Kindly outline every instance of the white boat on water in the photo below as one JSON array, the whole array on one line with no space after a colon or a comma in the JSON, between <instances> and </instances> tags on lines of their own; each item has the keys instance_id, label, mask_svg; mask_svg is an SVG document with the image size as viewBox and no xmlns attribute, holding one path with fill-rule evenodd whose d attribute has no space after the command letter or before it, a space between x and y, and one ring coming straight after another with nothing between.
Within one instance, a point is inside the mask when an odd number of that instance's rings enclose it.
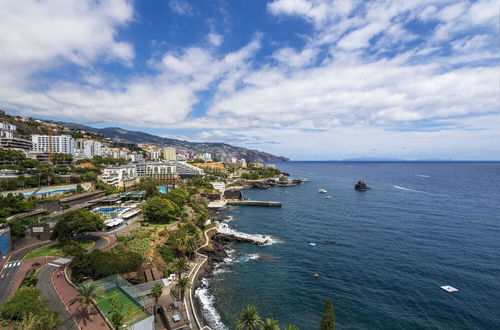
<instances>
[{"instance_id":1,"label":"white boat on water","mask_svg":"<svg viewBox=\"0 0 500 330\"><path fill-rule=\"evenodd\" d=\"M328 195L324 197L326 198L324 199L332 199L332 196Z\"/></svg>"},{"instance_id":2,"label":"white boat on water","mask_svg":"<svg viewBox=\"0 0 500 330\"><path fill-rule=\"evenodd\" d=\"M327 193L327 190L323 189L319 189L318 192L321 193Z\"/></svg>"}]
</instances>

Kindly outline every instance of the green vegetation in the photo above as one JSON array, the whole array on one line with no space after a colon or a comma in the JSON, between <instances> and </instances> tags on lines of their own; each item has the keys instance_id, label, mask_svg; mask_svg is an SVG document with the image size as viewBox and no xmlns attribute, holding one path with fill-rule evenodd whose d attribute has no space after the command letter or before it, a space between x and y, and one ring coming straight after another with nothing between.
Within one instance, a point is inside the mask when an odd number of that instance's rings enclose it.
<instances>
[{"instance_id":1,"label":"green vegetation","mask_svg":"<svg viewBox=\"0 0 500 330\"><path fill-rule=\"evenodd\" d=\"M58 322L56 313L48 310L44 303L40 300L40 291L35 287L22 287L17 290L12 298L0 306L0 319L9 322L16 321L20 321L20 324L27 323L29 319L31 323L38 323L42 320L44 320L45 324L52 325L52 327L44 328L39 329L53 329ZM39 321L34 322L33 318Z\"/></svg>"},{"instance_id":2,"label":"green vegetation","mask_svg":"<svg viewBox=\"0 0 500 330\"><path fill-rule=\"evenodd\" d=\"M152 296L155 300L155 307L154 314L156 314L158 304L158 300L161 296L163 293L163 289L161 284L157 283L153 286L152 291Z\"/></svg>"},{"instance_id":3,"label":"green vegetation","mask_svg":"<svg viewBox=\"0 0 500 330\"><path fill-rule=\"evenodd\" d=\"M24 317L22 321L15 325L14 330L52 330L56 328L60 322L58 318L56 313L50 312L49 313L39 314L40 315L34 314L29 314L25 317Z\"/></svg>"},{"instance_id":4,"label":"green vegetation","mask_svg":"<svg viewBox=\"0 0 500 330\"><path fill-rule=\"evenodd\" d=\"M152 233L156 230L148 229L141 229L134 231L127 234L118 236L118 243L129 251L137 253L143 255L145 255L149 248L153 240Z\"/></svg>"},{"instance_id":5,"label":"green vegetation","mask_svg":"<svg viewBox=\"0 0 500 330\"><path fill-rule=\"evenodd\" d=\"M191 289L191 285L188 277L181 277L176 283L174 286L175 290L180 296L182 302L184 299L185 294L190 287Z\"/></svg>"},{"instance_id":6,"label":"green vegetation","mask_svg":"<svg viewBox=\"0 0 500 330\"><path fill-rule=\"evenodd\" d=\"M255 306L249 305L244 309L242 313L236 320L237 329L243 329L252 330L256 327L262 324L262 321L258 311L257 310Z\"/></svg>"},{"instance_id":7,"label":"green vegetation","mask_svg":"<svg viewBox=\"0 0 500 330\"><path fill-rule=\"evenodd\" d=\"M273 168L247 168L247 173L243 173L241 177L244 179L251 180L265 179L275 177L277 177L281 175L281 171L277 169Z\"/></svg>"},{"instance_id":8,"label":"green vegetation","mask_svg":"<svg viewBox=\"0 0 500 330\"><path fill-rule=\"evenodd\" d=\"M95 185L96 189L105 191L105 194L108 195L118 193L120 192L119 189L113 187L107 184L100 180L98 180Z\"/></svg>"},{"instance_id":9,"label":"green vegetation","mask_svg":"<svg viewBox=\"0 0 500 330\"><path fill-rule=\"evenodd\" d=\"M27 254L23 259L28 259L40 257L45 256L62 257L65 255L64 250L65 246L69 244L74 245L72 244L76 244L72 242L67 243L65 242L59 242L61 243L56 243L44 246L34 250ZM77 242L80 243L85 250L87 250L93 246L95 242L88 240L81 240Z\"/></svg>"},{"instance_id":10,"label":"green vegetation","mask_svg":"<svg viewBox=\"0 0 500 330\"><path fill-rule=\"evenodd\" d=\"M17 195L9 194L6 196L0 195L0 223L4 223L6 218L12 215L25 212L35 207L36 202L25 199L22 195Z\"/></svg>"},{"instance_id":11,"label":"green vegetation","mask_svg":"<svg viewBox=\"0 0 500 330\"><path fill-rule=\"evenodd\" d=\"M272 318L268 318L264 321L262 321L261 317L256 307L252 305L247 305L244 309L242 313L237 317L235 322L237 329L252 330L257 327L261 330L280 330L279 321ZM289 325L284 328L284 330L300 330L294 325Z\"/></svg>"},{"instance_id":12,"label":"green vegetation","mask_svg":"<svg viewBox=\"0 0 500 330\"><path fill-rule=\"evenodd\" d=\"M90 211L83 209L66 212L66 213L61 216L55 226L51 235L53 239L58 239L61 241L68 240L79 234L101 230L104 226L103 219Z\"/></svg>"},{"instance_id":13,"label":"green vegetation","mask_svg":"<svg viewBox=\"0 0 500 330\"><path fill-rule=\"evenodd\" d=\"M270 318L266 318L266 319L262 324L260 328L260 330L280 330L279 323L277 320Z\"/></svg>"},{"instance_id":14,"label":"green vegetation","mask_svg":"<svg viewBox=\"0 0 500 330\"><path fill-rule=\"evenodd\" d=\"M70 306L74 304L78 303L84 306L86 310L88 316L90 316L90 313L93 307L93 301L97 299L103 291L93 282L89 282L87 283L83 283L77 285L76 289L78 293L77 296L69 301Z\"/></svg>"},{"instance_id":15,"label":"green vegetation","mask_svg":"<svg viewBox=\"0 0 500 330\"><path fill-rule=\"evenodd\" d=\"M325 304L324 311L322 317L320 326L320 330L335 330L335 320L334 313L333 300L330 298L328 298Z\"/></svg>"},{"instance_id":16,"label":"green vegetation","mask_svg":"<svg viewBox=\"0 0 500 330\"><path fill-rule=\"evenodd\" d=\"M77 282L87 278L99 279L111 275L118 274L122 274L138 270L144 260L143 255L135 252L130 251L123 247L118 246L108 251L95 250L88 254L83 254L77 250L72 263L73 276Z\"/></svg>"},{"instance_id":17,"label":"green vegetation","mask_svg":"<svg viewBox=\"0 0 500 330\"><path fill-rule=\"evenodd\" d=\"M174 202L168 199L160 197L152 197L141 204L141 207L145 220L154 223L168 223L179 219L183 215L182 208Z\"/></svg>"},{"instance_id":18,"label":"green vegetation","mask_svg":"<svg viewBox=\"0 0 500 330\"><path fill-rule=\"evenodd\" d=\"M146 315L142 309L124 293L118 288L114 288L103 293L96 300L100 310L105 314L108 319L112 320L114 318L117 325L121 320L121 324L132 324L137 321L146 317Z\"/></svg>"}]
</instances>

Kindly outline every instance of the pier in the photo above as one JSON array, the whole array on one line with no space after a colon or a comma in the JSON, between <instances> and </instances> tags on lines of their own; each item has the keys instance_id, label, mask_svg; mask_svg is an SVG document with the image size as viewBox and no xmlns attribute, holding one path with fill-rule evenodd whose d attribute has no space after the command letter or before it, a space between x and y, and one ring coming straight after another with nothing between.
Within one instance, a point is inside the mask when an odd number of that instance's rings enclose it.
<instances>
[{"instance_id":1,"label":"pier","mask_svg":"<svg viewBox=\"0 0 500 330\"><path fill-rule=\"evenodd\" d=\"M237 200L239 201L233 200L235 201L227 201L227 205L240 206L258 206L277 207L281 207L283 203L279 202L271 201L266 201L246 200Z\"/></svg>"}]
</instances>

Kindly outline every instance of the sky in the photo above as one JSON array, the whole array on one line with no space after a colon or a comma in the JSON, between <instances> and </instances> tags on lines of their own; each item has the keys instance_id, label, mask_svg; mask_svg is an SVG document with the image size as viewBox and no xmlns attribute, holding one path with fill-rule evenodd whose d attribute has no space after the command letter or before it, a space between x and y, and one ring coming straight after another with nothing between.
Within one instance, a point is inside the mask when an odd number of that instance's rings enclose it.
<instances>
[{"instance_id":1,"label":"sky","mask_svg":"<svg viewBox=\"0 0 500 330\"><path fill-rule=\"evenodd\" d=\"M333 160L362 157L416 159L500 160L499 6L497 1L420 0L416 1L242 0L187 1L183 0L0 0L0 108L10 114L91 124L96 127L117 126L164 136L199 141L223 142L286 156L294 160Z\"/></svg>"}]
</instances>

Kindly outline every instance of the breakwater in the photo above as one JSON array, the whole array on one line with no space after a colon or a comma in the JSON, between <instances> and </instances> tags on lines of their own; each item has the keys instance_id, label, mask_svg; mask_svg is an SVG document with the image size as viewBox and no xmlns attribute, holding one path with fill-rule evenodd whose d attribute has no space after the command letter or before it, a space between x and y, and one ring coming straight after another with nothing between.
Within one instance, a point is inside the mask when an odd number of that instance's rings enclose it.
<instances>
[{"instance_id":1,"label":"breakwater","mask_svg":"<svg viewBox=\"0 0 500 330\"><path fill-rule=\"evenodd\" d=\"M227 205L238 206L260 206L277 207L281 207L282 203L281 202L269 201L246 200L241 200L243 201L227 201Z\"/></svg>"}]
</instances>

